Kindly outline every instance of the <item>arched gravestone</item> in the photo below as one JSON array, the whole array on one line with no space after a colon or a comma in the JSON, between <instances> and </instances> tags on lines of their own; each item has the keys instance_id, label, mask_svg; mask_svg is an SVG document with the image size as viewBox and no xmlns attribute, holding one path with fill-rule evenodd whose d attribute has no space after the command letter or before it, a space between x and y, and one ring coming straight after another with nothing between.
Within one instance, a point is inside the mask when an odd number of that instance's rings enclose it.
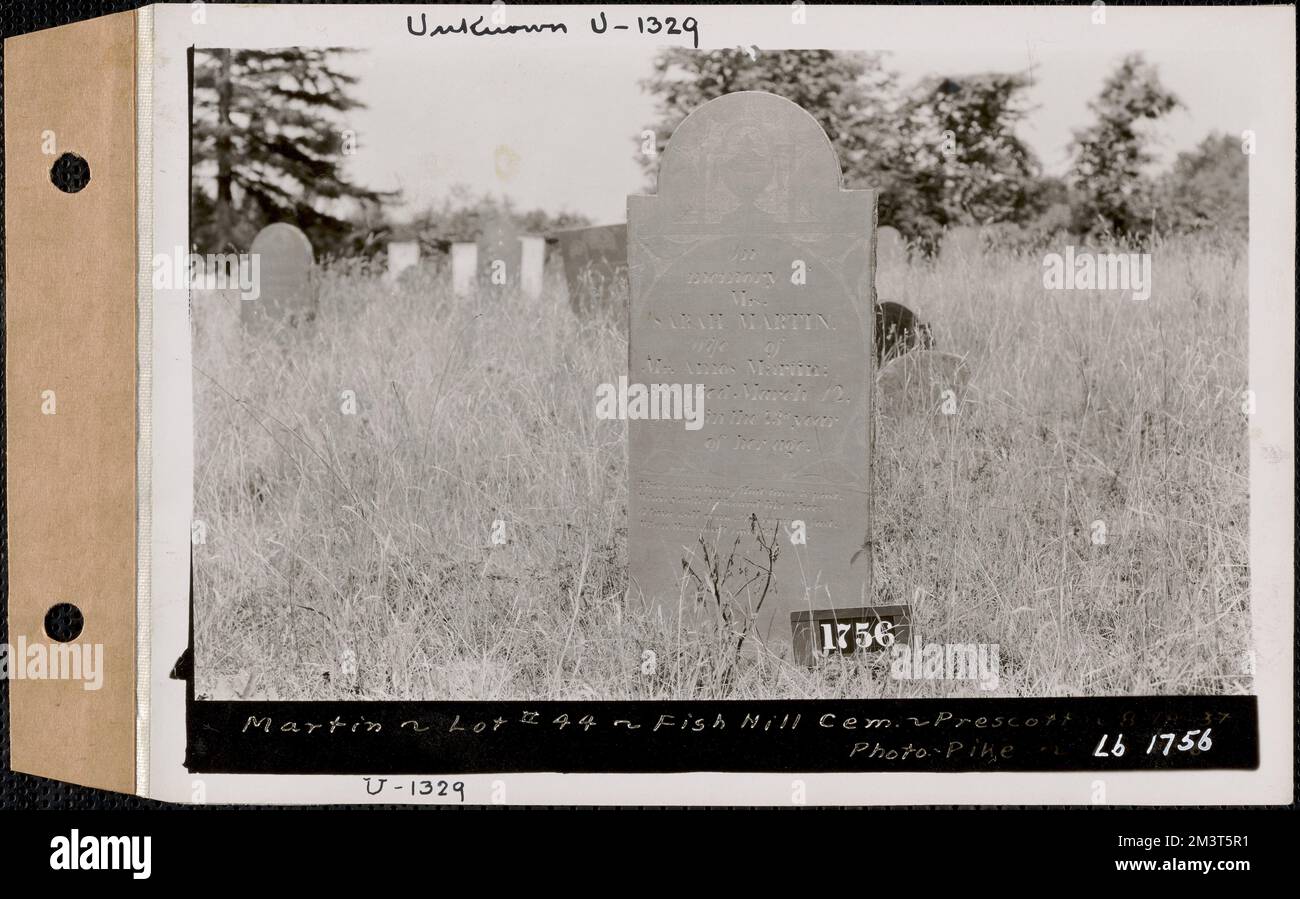
<instances>
[{"instance_id":1,"label":"arched gravestone","mask_svg":"<svg viewBox=\"0 0 1300 899\"><path fill-rule=\"evenodd\" d=\"M875 309L875 360L878 367L884 362L913 349L931 349L934 344L930 326L919 319L912 310L899 303L886 300L877 303Z\"/></svg>"},{"instance_id":2,"label":"arched gravestone","mask_svg":"<svg viewBox=\"0 0 1300 899\"><path fill-rule=\"evenodd\" d=\"M241 296L241 320L245 326L276 325L298 326L313 321L316 313L316 296L311 280L313 253L310 241L300 229L289 223L274 223L262 229L256 236L249 251L257 271L256 289Z\"/></svg>"},{"instance_id":3,"label":"arched gravestone","mask_svg":"<svg viewBox=\"0 0 1300 899\"><path fill-rule=\"evenodd\" d=\"M563 260L570 304L575 313L582 314L593 309L608 307L615 297L622 296L627 291L627 225L608 225L559 231L556 235Z\"/></svg>"},{"instance_id":4,"label":"arched gravestone","mask_svg":"<svg viewBox=\"0 0 1300 899\"><path fill-rule=\"evenodd\" d=\"M900 232L895 228L887 226L877 229L877 261L878 267L893 266L903 264L907 259L906 247Z\"/></svg>"},{"instance_id":5,"label":"arched gravestone","mask_svg":"<svg viewBox=\"0 0 1300 899\"><path fill-rule=\"evenodd\" d=\"M501 287L518 284L520 280L521 256L522 249L519 232L513 222L505 216L499 216L486 221L477 242L477 261L480 284L484 287Z\"/></svg>"},{"instance_id":6,"label":"arched gravestone","mask_svg":"<svg viewBox=\"0 0 1300 899\"><path fill-rule=\"evenodd\" d=\"M729 606L732 622L750 617L761 640L789 643L792 612L864 607L871 604L869 429L873 396L871 235L877 202L874 191L844 191L836 154L818 123L799 106L768 92L738 92L711 100L681 122L662 157L658 196L629 196L629 392L634 384L703 384L705 421L701 430L688 430L681 421L629 419L629 573L633 586L671 615L696 609L717 615L716 601L698 592L690 571L707 578L701 536L715 561L736 557L724 589L739 592ZM780 550L765 597L764 552L750 526L755 519L767 542L775 539Z\"/></svg>"}]
</instances>

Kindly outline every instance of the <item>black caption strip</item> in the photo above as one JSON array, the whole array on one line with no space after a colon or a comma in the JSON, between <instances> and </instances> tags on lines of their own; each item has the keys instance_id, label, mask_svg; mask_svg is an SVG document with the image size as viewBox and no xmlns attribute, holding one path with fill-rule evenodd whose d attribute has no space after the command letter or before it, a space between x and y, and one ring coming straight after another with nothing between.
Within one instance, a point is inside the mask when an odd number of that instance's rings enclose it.
<instances>
[{"instance_id":1,"label":"black caption strip","mask_svg":"<svg viewBox=\"0 0 1300 899\"><path fill-rule=\"evenodd\" d=\"M189 701L186 768L195 773L372 774L552 772L922 772L1255 769L1258 765L1257 698L1234 696L878 700L531 702L321 702Z\"/></svg>"}]
</instances>

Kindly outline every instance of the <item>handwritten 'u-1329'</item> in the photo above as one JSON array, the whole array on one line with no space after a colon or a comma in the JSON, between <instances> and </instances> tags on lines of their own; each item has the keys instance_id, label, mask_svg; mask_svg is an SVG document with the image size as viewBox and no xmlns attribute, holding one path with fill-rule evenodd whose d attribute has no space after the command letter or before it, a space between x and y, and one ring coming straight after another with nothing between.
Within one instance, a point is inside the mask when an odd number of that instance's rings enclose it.
<instances>
[{"instance_id":1,"label":"handwritten 'u-1329'","mask_svg":"<svg viewBox=\"0 0 1300 899\"><path fill-rule=\"evenodd\" d=\"M425 13L419 13L417 30L415 16L406 16L408 33L414 36L468 35L478 37L524 34L568 34L569 26L562 22L520 24L486 23L483 15L471 22L464 16L456 23L430 26ZM637 16L634 24L610 24L604 11L590 19L590 28L594 34L603 34L613 31L631 31L651 35L690 35L695 49L699 48L699 26L694 16L680 19L673 17Z\"/></svg>"}]
</instances>

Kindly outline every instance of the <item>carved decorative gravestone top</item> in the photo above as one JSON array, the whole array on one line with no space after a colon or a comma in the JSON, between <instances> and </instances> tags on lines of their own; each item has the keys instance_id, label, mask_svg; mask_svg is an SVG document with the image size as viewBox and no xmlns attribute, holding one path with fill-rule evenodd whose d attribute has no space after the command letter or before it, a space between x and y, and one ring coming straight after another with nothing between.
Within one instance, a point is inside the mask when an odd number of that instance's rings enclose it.
<instances>
[{"instance_id":1,"label":"carved decorative gravestone top","mask_svg":"<svg viewBox=\"0 0 1300 899\"><path fill-rule=\"evenodd\" d=\"M874 292L871 253L876 197L873 191L844 191L836 154L818 123L800 107L771 93L741 91L718 98L697 109L679 125L662 157L658 196L629 196L629 397L635 384L703 385L704 424L689 430L681 420L635 420L629 402L630 576L633 586L670 614L699 612L717 615L733 628L750 623L761 639L789 643L792 612L871 605L870 500L870 437L874 376L871 352ZM773 565L767 547L780 550Z\"/></svg>"},{"instance_id":2,"label":"carved decorative gravestone top","mask_svg":"<svg viewBox=\"0 0 1300 899\"><path fill-rule=\"evenodd\" d=\"M313 253L310 241L300 229L289 223L274 223L262 229L256 236L250 249L250 255L254 257L257 276L255 290L246 293L241 302L241 320L246 327L267 324L296 326L315 320L316 298L311 280Z\"/></svg>"}]
</instances>

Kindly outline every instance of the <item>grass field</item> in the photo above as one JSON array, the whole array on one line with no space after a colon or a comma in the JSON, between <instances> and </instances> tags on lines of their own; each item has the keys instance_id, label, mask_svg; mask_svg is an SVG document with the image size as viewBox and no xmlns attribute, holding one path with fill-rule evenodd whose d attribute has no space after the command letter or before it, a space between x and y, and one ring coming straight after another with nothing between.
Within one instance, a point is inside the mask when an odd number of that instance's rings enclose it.
<instances>
[{"instance_id":1,"label":"grass field","mask_svg":"<svg viewBox=\"0 0 1300 899\"><path fill-rule=\"evenodd\" d=\"M626 339L613 317L581 321L570 312L562 280L553 276L540 303L516 295L455 302L446 284L423 274L397 288L344 264L321 272L320 321L285 344L240 335L237 293L194 294L195 516L206 534L194 552L197 692L211 698L620 699L985 695L970 682L892 680L884 660L836 661L810 671L770 653L747 653L734 669L724 636L708 625L661 619L626 594L627 486L625 423L594 418L594 387L626 372ZM997 643L1003 660L998 696L1249 692L1248 421L1241 408L1248 373L1245 243L1185 239L1153 248L1154 290L1145 303L1118 292L1045 291L1040 257L1007 254L882 270L879 297L904 302L931 324L939 348L968 356L974 375L959 415L879 419L875 441L876 585L880 597L913 603L915 629L926 641ZM506 545L491 543L496 520L506 521Z\"/></svg>"}]
</instances>

